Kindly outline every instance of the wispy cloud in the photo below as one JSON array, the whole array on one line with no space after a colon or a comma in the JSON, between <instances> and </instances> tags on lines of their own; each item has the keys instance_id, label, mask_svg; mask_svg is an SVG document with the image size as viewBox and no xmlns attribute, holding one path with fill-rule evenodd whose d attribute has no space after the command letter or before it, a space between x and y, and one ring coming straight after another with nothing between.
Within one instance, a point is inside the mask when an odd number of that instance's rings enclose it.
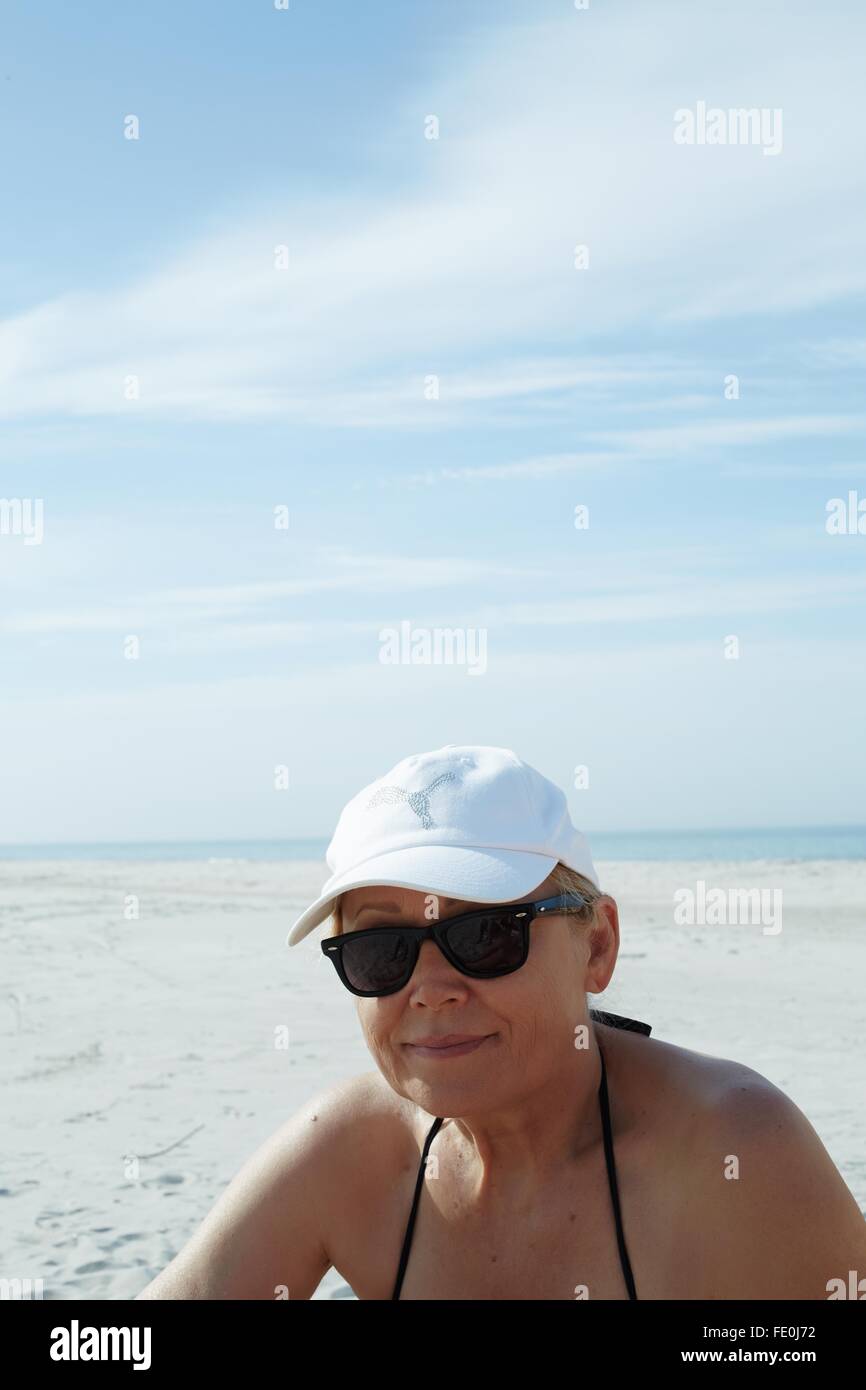
<instances>
[{"instance_id":1,"label":"wispy cloud","mask_svg":"<svg viewBox=\"0 0 866 1390\"><path fill-rule=\"evenodd\" d=\"M425 558L330 555L320 568L336 567L337 573L310 575L301 580L176 588L93 605L17 612L0 618L0 630L10 638L64 633L145 632L154 634L153 650L220 648L222 652L311 641L337 650L343 637L360 634L374 637L380 628L406 618L416 626L459 625L499 630L568 627L582 624L637 625L688 617L751 615L861 605L866 597L866 574L740 576L736 565L744 550L685 546L681 552L609 553L585 570L560 562L542 566L465 561L457 557ZM363 617L284 612L285 601L327 593L366 596L368 612ZM495 582L500 592L508 582L521 595L538 589L538 597L489 601L480 596L487 582ZM705 570L710 559L717 573L710 579Z\"/></svg>"},{"instance_id":2,"label":"wispy cloud","mask_svg":"<svg viewBox=\"0 0 866 1390\"><path fill-rule=\"evenodd\" d=\"M689 451L715 445L722 447L732 445L761 444L777 440L857 434L866 424L866 414L795 416L752 420L722 419L632 430L606 430L593 432L591 437L600 441L627 446L637 453L651 454Z\"/></svg>"},{"instance_id":3,"label":"wispy cloud","mask_svg":"<svg viewBox=\"0 0 866 1390\"><path fill-rule=\"evenodd\" d=\"M783 311L866 290L858 223L865 200L849 178L859 159L858 122L836 122L828 142L814 113L843 109L859 91L864 15L830 10L822 14L822 51L815 53L812 14L784 12L786 64L777 64L781 10L748 11L748 48L738 22L708 31L696 9L664 5L631 11L627 25L613 12L565 13L560 20L480 29L451 71L431 76L424 103L442 122L439 141L425 141L415 99L393 113L405 143L415 131L417 183L386 203L352 191L336 201L310 196L242 209L234 225L203 232L168 261L120 289L73 290L7 318L0 326L0 412L8 418L143 416L152 419L283 419L323 424L433 426L506 396L528 414L552 392L603 384L569 362L576 329L583 340L633 325ZM673 113L691 94L736 102L746 90L764 105L783 108L789 132L782 155L767 161L754 149L683 148L672 140ZM492 350L526 354L528 342L556 343L538 374L479 372ZM446 382L438 414L424 401L420 383L433 372ZM575 244L590 247L589 269L574 269ZM288 246L288 269L275 269L274 250ZM129 375L140 381L140 399L123 395ZM748 216L748 250L743 252L743 214Z\"/></svg>"},{"instance_id":4,"label":"wispy cloud","mask_svg":"<svg viewBox=\"0 0 866 1390\"><path fill-rule=\"evenodd\" d=\"M452 481L541 479L596 470L608 470L610 466L627 460L631 457L628 453L583 451L579 453L553 454L500 463L482 465L448 466L444 465L399 477L388 477L380 480L382 486L433 485L438 482ZM358 483L359 489L364 487L365 483Z\"/></svg>"},{"instance_id":5,"label":"wispy cloud","mask_svg":"<svg viewBox=\"0 0 866 1390\"><path fill-rule=\"evenodd\" d=\"M555 578L554 569L451 556L417 557L396 553L392 555L352 554L338 547L323 547L304 561L319 572L306 574L296 579L213 585L183 586L125 597L111 597L96 605L9 612L0 617L0 631L13 635L68 632L136 630L220 622L248 615L255 627L255 615L268 605L294 599L336 594L367 595L395 594L442 589L461 589L464 585L512 580L526 582ZM284 618L278 624L257 624L258 633L269 641L271 634L305 633L311 625L305 621L286 623ZM223 627L220 632L227 637L242 630Z\"/></svg>"},{"instance_id":6,"label":"wispy cloud","mask_svg":"<svg viewBox=\"0 0 866 1390\"><path fill-rule=\"evenodd\" d=\"M811 358L828 367L848 367L857 369L866 367L866 338L838 338L812 345L810 352Z\"/></svg>"}]
</instances>

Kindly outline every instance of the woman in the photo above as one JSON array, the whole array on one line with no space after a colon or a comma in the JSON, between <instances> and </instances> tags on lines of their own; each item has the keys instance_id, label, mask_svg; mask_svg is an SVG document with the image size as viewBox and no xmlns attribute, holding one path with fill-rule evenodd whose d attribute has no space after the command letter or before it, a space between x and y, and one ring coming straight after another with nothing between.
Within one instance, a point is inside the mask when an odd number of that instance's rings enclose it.
<instances>
[{"instance_id":1,"label":"woman","mask_svg":"<svg viewBox=\"0 0 866 1390\"><path fill-rule=\"evenodd\" d=\"M788 1096L751 1068L650 1038L650 1025L588 1009L587 996L607 989L620 948L617 904L601 890L585 839L571 823L564 794L506 748L451 745L404 760L346 804L327 853L332 875L288 935L291 946L331 915L332 932L320 945L357 1001L358 1017L377 1069L316 1094L243 1166L186 1247L138 1297L212 1299L310 1298L329 1266L337 1269L361 1299L824 1299L866 1272L866 1221L812 1126Z\"/></svg>"}]
</instances>

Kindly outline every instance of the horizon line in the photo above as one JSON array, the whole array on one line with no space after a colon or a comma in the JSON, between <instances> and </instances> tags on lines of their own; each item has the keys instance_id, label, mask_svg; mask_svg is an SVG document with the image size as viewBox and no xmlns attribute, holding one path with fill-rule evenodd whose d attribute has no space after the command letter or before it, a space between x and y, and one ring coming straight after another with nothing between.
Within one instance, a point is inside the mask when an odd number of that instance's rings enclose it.
<instances>
[{"instance_id":1,"label":"horizon line","mask_svg":"<svg viewBox=\"0 0 866 1390\"><path fill-rule=\"evenodd\" d=\"M333 833L317 836L208 836L195 838L70 840L64 839L14 841L0 841L0 849L52 847L68 847L150 845L288 844L329 842ZM739 826L665 827L661 828L597 829L590 832L582 832L590 842L595 836L727 834L740 835L778 831L866 831L866 822L822 823L800 823Z\"/></svg>"}]
</instances>

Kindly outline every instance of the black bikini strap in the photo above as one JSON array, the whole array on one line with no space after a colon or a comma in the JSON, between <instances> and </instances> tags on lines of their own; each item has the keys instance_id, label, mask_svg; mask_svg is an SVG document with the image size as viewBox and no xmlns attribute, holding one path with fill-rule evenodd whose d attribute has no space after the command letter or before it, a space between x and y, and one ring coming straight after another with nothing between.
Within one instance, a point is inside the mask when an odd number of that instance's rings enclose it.
<instances>
[{"instance_id":1,"label":"black bikini strap","mask_svg":"<svg viewBox=\"0 0 866 1390\"><path fill-rule=\"evenodd\" d=\"M597 1039L601 1063L601 1076L599 1091L606 1164L613 1207L620 1261L630 1300L637 1300L636 1289L624 1237L614 1157L606 1071L603 1049Z\"/></svg>"},{"instance_id":2,"label":"black bikini strap","mask_svg":"<svg viewBox=\"0 0 866 1390\"><path fill-rule=\"evenodd\" d=\"M413 1201L403 1243L394 1290L391 1301L398 1299L408 1261L413 1231L420 1195L425 1173L425 1165L431 1143L444 1121L444 1117L437 1117L434 1121L427 1134L417 1175Z\"/></svg>"},{"instance_id":3,"label":"black bikini strap","mask_svg":"<svg viewBox=\"0 0 866 1390\"><path fill-rule=\"evenodd\" d=\"M652 1030L651 1025L617 1014L595 1009L589 1009L590 1018L597 1022L629 1031L634 1031L649 1036Z\"/></svg>"}]
</instances>

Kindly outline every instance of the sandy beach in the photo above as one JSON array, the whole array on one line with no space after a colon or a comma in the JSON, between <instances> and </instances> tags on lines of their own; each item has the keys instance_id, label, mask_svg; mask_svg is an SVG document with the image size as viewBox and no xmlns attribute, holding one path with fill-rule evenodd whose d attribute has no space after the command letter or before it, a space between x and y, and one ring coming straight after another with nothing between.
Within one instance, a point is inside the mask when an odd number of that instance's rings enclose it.
<instances>
[{"instance_id":1,"label":"sandy beach","mask_svg":"<svg viewBox=\"0 0 866 1390\"><path fill-rule=\"evenodd\" d=\"M295 949L284 946L287 927L328 876L321 863L6 861L0 863L0 1069L4 1122L0 1187L0 1278L42 1278L45 1299L129 1299L180 1249L248 1155L315 1091L374 1065L361 1038L353 1001L319 950L321 927ZM619 902L623 945L614 981L593 1003L652 1023L654 1036L699 1052L736 1059L768 1077L805 1111L866 1215L863 1098L863 982L866 977L866 861L655 863L600 861L600 881ZM781 931L754 923L675 922L675 896L698 886L781 892ZM354 1297L337 1272L331 1270L314 1297Z\"/></svg>"}]
</instances>

